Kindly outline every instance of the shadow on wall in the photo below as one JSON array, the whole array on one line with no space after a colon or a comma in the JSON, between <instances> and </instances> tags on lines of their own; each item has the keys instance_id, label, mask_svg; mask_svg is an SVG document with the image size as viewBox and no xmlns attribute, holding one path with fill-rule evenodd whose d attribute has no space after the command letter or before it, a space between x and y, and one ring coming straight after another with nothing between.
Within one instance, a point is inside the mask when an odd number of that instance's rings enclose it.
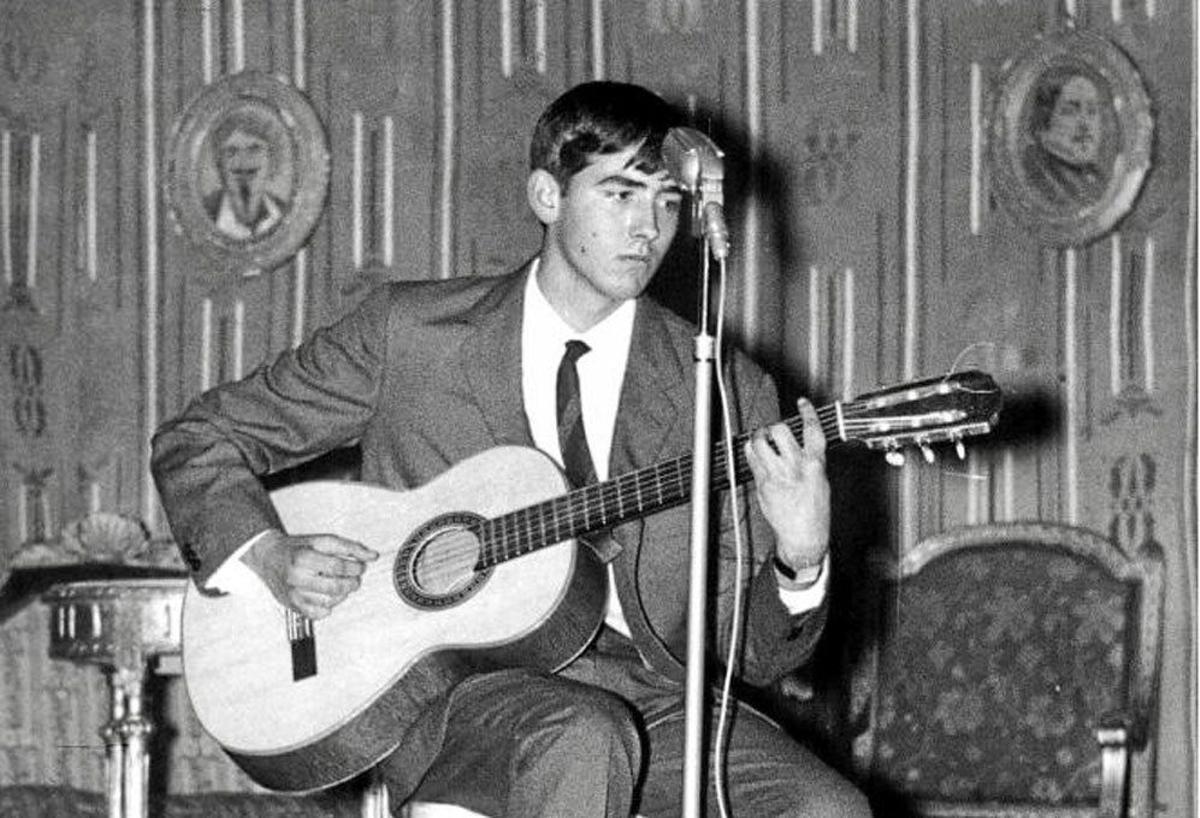
<instances>
[{"instance_id":1,"label":"shadow on wall","mask_svg":"<svg viewBox=\"0 0 1200 818\"><path fill-rule=\"evenodd\" d=\"M690 126L710 137L723 152L723 206L731 234L730 271L741 270L743 257L751 241L760 242L762 236L769 236L773 246L756 248L761 257L770 259L779 271L797 269L797 249L792 245L789 215L795 205L791 193L783 183L789 176L773 157L762 154L752 169L743 122L728 123L710 110L700 109L690 115ZM685 206L675 242L650 286L648 294L689 321L697 320L702 266L701 241L694 232L689 206ZM747 237L736 233L747 201L758 201L761 206L760 217L764 223L759 236ZM774 373L779 368L778 352L769 354L758 362ZM728 336L732 344L742 345L735 331ZM749 345L770 350L771 343ZM679 100L668 95L668 100L683 107ZM731 289L738 290L737 282L730 281Z\"/></svg>"}]
</instances>

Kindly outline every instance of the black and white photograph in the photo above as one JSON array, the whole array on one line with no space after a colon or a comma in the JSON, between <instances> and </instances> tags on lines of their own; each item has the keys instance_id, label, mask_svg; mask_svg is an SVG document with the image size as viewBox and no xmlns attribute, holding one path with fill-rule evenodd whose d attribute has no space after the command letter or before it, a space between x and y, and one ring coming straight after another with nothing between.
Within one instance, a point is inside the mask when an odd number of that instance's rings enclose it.
<instances>
[{"instance_id":1,"label":"black and white photograph","mask_svg":"<svg viewBox=\"0 0 1200 818\"><path fill-rule=\"evenodd\" d=\"M0 818L1197 818L1200 814L1198 165L1200 16L1195 3L1124 0L0 0Z\"/></svg>"}]
</instances>

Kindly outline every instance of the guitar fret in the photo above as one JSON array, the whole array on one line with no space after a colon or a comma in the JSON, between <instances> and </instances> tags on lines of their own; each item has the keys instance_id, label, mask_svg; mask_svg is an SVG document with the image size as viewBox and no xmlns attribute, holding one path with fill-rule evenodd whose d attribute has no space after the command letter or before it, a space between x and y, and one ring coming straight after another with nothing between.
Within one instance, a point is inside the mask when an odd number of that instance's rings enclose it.
<instances>
[{"instance_id":1,"label":"guitar fret","mask_svg":"<svg viewBox=\"0 0 1200 818\"><path fill-rule=\"evenodd\" d=\"M489 533L488 531L490 559L491 563L495 564L503 560L506 556L503 551L503 541L500 532L500 524L498 520L489 520Z\"/></svg>"},{"instance_id":2,"label":"guitar fret","mask_svg":"<svg viewBox=\"0 0 1200 818\"><path fill-rule=\"evenodd\" d=\"M578 509L575 507L579 497L571 496L574 498L568 500L564 509L565 514L564 523L564 527L561 533L563 539L571 537L577 529L579 524L577 519Z\"/></svg>"},{"instance_id":3,"label":"guitar fret","mask_svg":"<svg viewBox=\"0 0 1200 818\"><path fill-rule=\"evenodd\" d=\"M518 553L523 554L528 552L524 520L525 510L523 509L513 515L513 540Z\"/></svg>"},{"instance_id":4,"label":"guitar fret","mask_svg":"<svg viewBox=\"0 0 1200 818\"><path fill-rule=\"evenodd\" d=\"M570 537L573 523L572 518L570 494L557 504L560 513L559 524L556 534L556 541L561 541Z\"/></svg>"},{"instance_id":5,"label":"guitar fret","mask_svg":"<svg viewBox=\"0 0 1200 818\"><path fill-rule=\"evenodd\" d=\"M503 544L503 552L507 558L518 556L519 552L514 546L512 534L512 513L503 515L500 519L501 525L501 540Z\"/></svg>"},{"instance_id":6,"label":"guitar fret","mask_svg":"<svg viewBox=\"0 0 1200 818\"><path fill-rule=\"evenodd\" d=\"M536 507L531 507L526 509L525 513L524 528L523 534L527 551L533 551L537 544L537 538L535 534L536 516Z\"/></svg>"},{"instance_id":7,"label":"guitar fret","mask_svg":"<svg viewBox=\"0 0 1200 818\"><path fill-rule=\"evenodd\" d=\"M607 527L610 518L609 517L610 508L604 495L605 493L603 488L597 486L596 494L596 498L600 523L601 527Z\"/></svg>"},{"instance_id":8,"label":"guitar fret","mask_svg":"<svg viewBox=\"0 0 1200 818\"><path fill-rule=\"evenodd\" d=\"M554 503L555 511L555 533L554 542L560 542L568 538L569 534L569 516L565 521L561 514L569 511L568 500L564 498Z\"/></svg>"}]
</instances>

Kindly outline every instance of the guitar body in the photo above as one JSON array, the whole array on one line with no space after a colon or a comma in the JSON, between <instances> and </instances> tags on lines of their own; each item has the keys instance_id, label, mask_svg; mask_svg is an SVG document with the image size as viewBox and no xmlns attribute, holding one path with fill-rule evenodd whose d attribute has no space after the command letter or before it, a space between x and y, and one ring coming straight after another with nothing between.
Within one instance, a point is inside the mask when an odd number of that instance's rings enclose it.
<instances>
[{"instance_id":1,"label":"guitar body","mask_svg":"<svg viewBox=\"0 0 1200 818\"><path fill-rule=\"evenodd\" d=\"M503 446L468 459L419 489L403 493L361 484L328 481L295 485L274 492L271 497L289 534L332 533L359 541L381 554L364 573L361 587L323 619L311 623L288 612L257 579L235 594L209 595L188 586L183 609L183 663L190 699L203 726L256 782L276 790L303 791L329 786L368 769L399 746L420 715L467 675L488 668L518 665L554 670L566 664L586 646L602 621L606 589L603 568L590 550L569 540L478 571L474 569L485 547L472 533L471 524L563 494L565 482L556 465L537 450ZM296 622L312 629L295 636Z\"/></svg>"},{"instance_id":2,"label":"guitar body","mask_svg":"<svg viewBox=\"0 0 1200 818\"><path fill-rule=\"evenodd\" d=\"M502 446L461 462L425 486L403 493L359 484L328 482L296 485L271 494L286 529L293 534L331 533L361 542L382 555L364 572L362 586L323 619L312 623L281 606L253 576L248 589L225 595L205 595L190 586L183 602L183 664L190 697L202 725L256 782L277 790L302 791L329 786L368 769L403 743L417 724L463 678L482 669L513 665L558 670L586 646L602 622L606 590L605 571L590 549L577 547L575 539L691 499L690 454L569 492L557 466L539 450ZM831 445L856 441L896 456L901 445L916 444L930 460L932 443L953 442L963 457L962 438L991 431L1001 407L1000 391L986 373L967 371L897 386L818 409L821 430ZM748 434L734 442L732 463L721 449L714 453L712 478L716 488L753 477L741 451ZM802 439L803 422L798 415L783 421Z\"/></svg>"}]
</instances>

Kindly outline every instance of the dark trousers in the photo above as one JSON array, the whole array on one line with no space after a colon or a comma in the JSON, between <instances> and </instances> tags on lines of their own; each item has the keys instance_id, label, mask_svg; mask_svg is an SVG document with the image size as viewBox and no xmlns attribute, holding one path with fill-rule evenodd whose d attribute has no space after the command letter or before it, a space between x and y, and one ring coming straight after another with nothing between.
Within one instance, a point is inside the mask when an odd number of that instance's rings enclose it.
<instances>
[{"instance_id":1,"label":"dark trousers","mask_svg":"<svg viewBox=\"0 0 1200 818\"><path fill-rule=\"evenodd\" d=\"M625 818L633 812L651 818L680 815L682 801L685 724L682 686L644 667L628 639L606 629L593 647L555 676L517 669L479 675L457 686L452 695L443 747L417 791L414 799L457 804L496 818L568 817ZM808 818L857 818L870 815L865 799L852 785L754 709L733 702L732 724L721 770L731 817L804 816ZM703 774L708 787L706 816L719 817L710 756ZM709 736L715 736L715 712Z\"/></svg>"}]
</instances>

